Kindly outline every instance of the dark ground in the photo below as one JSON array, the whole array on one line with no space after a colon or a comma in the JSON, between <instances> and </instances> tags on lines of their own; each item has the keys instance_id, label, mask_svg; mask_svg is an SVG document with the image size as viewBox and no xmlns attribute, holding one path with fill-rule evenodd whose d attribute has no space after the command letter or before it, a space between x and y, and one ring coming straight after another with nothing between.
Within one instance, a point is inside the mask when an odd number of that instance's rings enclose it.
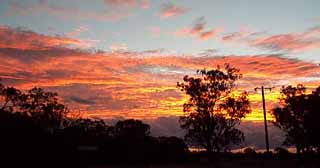
<instances>
[{"instance_id":1,"label":"dark ground","mask_svg":"<svg viewBox=\"0 0 320 168\"><path fill-rule=\"evenodd\" d=\"M320 168L320 166L319 161L312 161L305 163L299 163L299 161L295 160L249 160L245 159L247 160L228 160L221 161L214 166L211 167L216 168ZM176 164L164 164L136 165L120 165L98 166L93 166L89 168L208 168L208 164L206 163L184 163L178 164L180 163Z\"/></svg>"}]
</instances>

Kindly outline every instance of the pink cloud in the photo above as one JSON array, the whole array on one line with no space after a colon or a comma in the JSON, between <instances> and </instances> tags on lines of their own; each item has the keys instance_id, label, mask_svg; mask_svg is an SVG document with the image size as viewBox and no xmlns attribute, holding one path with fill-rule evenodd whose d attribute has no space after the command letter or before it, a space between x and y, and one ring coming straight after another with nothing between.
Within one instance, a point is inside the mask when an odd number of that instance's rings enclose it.
<instances>
[{"instance_id":1,"label":"pink cloud","mask_svg":"<svg viewBox=\"0 0 320 168\"><path fill-rule=\"evenodd\" d=\"M89 28L87 25L81 25L75 28L70 32L67 33L68 36L75 36L80 34L84 32L86 32L90 29Z\"/></svg>"},{"instance_id":2,"label":"pink cloud","mask_svg":"<svg viewBox=\"0 0 320 168\"><path fill-rule=\"evenodd\" d=\"M239 32L235 32L231 33L228 34L223 36L222 39L223 41L228 42L239 40L244 39L242 38L246 38L250 36L258 34L258 33L251 30L247 28L241 28Z\"/></svg>"},{"instance_id":3,"label":"pink cloud","mask_svg":"<svg viewBox=\"0 0 320 168\"><path fill-rule=\"evenodd\" d=\"M197 34L204 30L206 23L205 19L204 17L201 17L197 18L194 22L194 24L192 28L191 29L191 34Z\"/></svg>"},{"instance_id":4,"label":"pink cloud","mask_svg":"<svg viewBox=\"0 0 320 168\"><path fill-rule=\"evenodd\" d=\"M160 37L161 33L161 31L160 27L152 27L150 30L151 35L154 37Z\"/></svg>"},{"instance_id":5,"label":"pink cloud","mask_svg":"<svg viewBox=\"0 0 320 168\"><path fill-rule=\"evenodd\" d=\"M140 6L142 9L146 9L150 7L150 3L149 0L141 0L140 5Z\"/></svg>"},{"instance_id":6,"label":"pink cloud","mask_svg":"<svg viewBox=\"0 0 320 168\"><path fill-rule=\"evenodd\" d=\"M150 4L149 1L150 0L104 0L104 1L107 5L111 5L117 7L123 7L136 8L140 8L144 9L148 8Z\"/></svg>"},{"instance_id":7,"label":"pink cloud","mask_svg":"<svg viewBox=\"0 0 320 168\"><path fill-rule=\"evenodd\" d=\"M111 52L121 52L129 50L128 49L128 45L124 43L119 43L121 44L113 44L110 46Z\"/></svg>"},{"instance_id":8,"label":"pink cloud","mask_svg":"<svg viewBox=\"0 0 320 168\"><path fill-rule=\"evenodd\" d=\"M249 42L250 45L261 48L273 50L283 50L291 52L300 52L317 49L320 49L320 27L316 27L301 33L292 33L275 35L264 37L257 38Z\"/></svg>"},{"instance_id":9,"label":"pink cloud","mask_svg":"<svg viewBox=\"0 0 320 168\"><path fill-rule=\"evenodd\" d=\"M160 17L165 18L169 18L184 14L185 13L188 11L186 8L181 7L177 6L172 3L164 3L166 4L162 4L160 13L159 14Z\"/></svg>"},{"instance_id":10,"label":"pink cloud","mask_svg":"<svg viewBox=\"0 0 320 168\"><path fill-rule=\"evenodd\" d=\"M97 42L94 40L82 40L71 38L60 36L49 36L37 33L19 28L13 29L9 27L4 26L0 26L0 47L3 48L9 48L30 49L45 50L49 48L62 47L92 47L92 45Z\"/></svg>"},{"instance_id":11,"label":"pink cloud","mask_svg":"<svg viewBox=\"0 0 320 168\"><path fill-rule=\"evenodd\" d=\"M171 33L173 35L176 37L183 37L190 36L191 29L186 27L178 29Z\"/></svg>"},{"instance_id":12,"label":"pink cloud","mask_svg":"<svg viewBox=\"0 0 320 168\"><path fill-rule=\"evenodd\" d=\"M313 50L320 49L320 27L315 27L299 33L286 33L282 34L268 35L264 32L257 32L244 28L237 32L231 33L223 36L221 40L224 42L239 42L242 44L268 50L277 51L293 52L294 53Z\"/></svg>"},{"instance_id":13,"label":"pink cloud","mask_svg":"<svg viewBox=\"0 0 320 168\"><path fill-rule=\"evenodd\" d=\"M218 28L216 29L215 29L208 31L200 33L199 38L199 39L204 40L206 40L214 36L218 33L224 30L222 28Z\"/></svg>"},{"instance_id":14,"label":"pink cloud","mask_svg":"<svg viewBox=\"0 0 320 168\"><path fill-rule=\"evenodd\" d=\"M216 28L209 30L206 29L206 22L204 18L205 17L201 17L196 19L193 26L191 27L185 27L178 29L175 31L171 33L173 35L177 37L187 37L192 36L197 38L201 40L206 40L215 36L219 33L223 31L223 28Z\"/></svg>"},{"instance_id":15,"label":"pink cloud","mask_svg":"<svg viewBox=\"0 0 320 168\"><path fill-rule=\"evenodd\" d=\"M132 10L126 10L118 8L114 8L106 9L105 11L101 12L86 10L84 10L73 7L57 6L50 4L46 1L40 1L40 3L31 3L23 4L18 1L12 1L9 7L6 11L7 16L8 15L31 15L35 14L48 13L54 16L56 16L65 19L65 18L69 18L83 20L88 20L111 21L117 21L130 16L134 13L133 12ZM129 2L128 5L130 4Z\"/></svg>"}]
</instances>

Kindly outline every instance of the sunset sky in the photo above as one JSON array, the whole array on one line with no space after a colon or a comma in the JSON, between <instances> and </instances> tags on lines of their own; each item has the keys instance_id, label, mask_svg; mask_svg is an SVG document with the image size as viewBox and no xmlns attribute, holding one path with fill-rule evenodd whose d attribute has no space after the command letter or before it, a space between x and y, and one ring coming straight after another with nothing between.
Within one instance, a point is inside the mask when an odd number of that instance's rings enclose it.
<instances>
[{"instance_id":1,"label":"sunset sky","mask_svg":"<svg viewBox=\"0 0 320 168\"><path fill-rule=\"evenodd\" d=\"M84 116L109 119L116 118L160 119L164 117L175 117L182 114L182 106L187 97L176 88L176 82L181 81L184 75L194 75L197 69L211 68L228 63L240 69L244 76L238 83L238 91L249 91L254 112L245 119L251 121L262 121L263 117L261 109L261 95L252 89L264 85L268 87L275 87L272 92L266 95L268 109L273 108L278 100L279 86L302 83L313 89L320 84L320 0L178 0L174 1L160 0L35 0L0 0L0 77L4 84L23 89L28 89L36 86L57 92L70 109L82 112Z\"/></svg>"}]
</instances>

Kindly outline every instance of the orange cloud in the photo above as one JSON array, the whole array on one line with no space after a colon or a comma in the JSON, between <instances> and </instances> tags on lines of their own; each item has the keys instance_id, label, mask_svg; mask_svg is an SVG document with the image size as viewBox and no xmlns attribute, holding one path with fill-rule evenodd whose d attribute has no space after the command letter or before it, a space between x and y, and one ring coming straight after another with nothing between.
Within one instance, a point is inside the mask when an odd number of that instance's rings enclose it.
<instances>
[{"instance_id":1,"label":"orange cloud","mask_svg":"<svg viewBox=\"0 0 320 168\"><path fill-rule=\"evenodd\" d=\"M214 36L218 33L224 30L220 29L222 28L218 29L215 29L208 31L200 33L199 38L199 39L204 40L206 40Z\"/></svg>"},{"instance_id":2,"label":"orange cloud","mask_svg":"<svg viewBox=\"0 0 320 168\"><path fill-rule=\"evenodd\" d=\"M254 88L263 85L270 87L275 86L275 91L266 94L267 106L270 110L277 102L279 92L278 88L283 85L302 83L308 86L313 87L320 85L320 67L315 64L294 59L290 59L277 55L238 56L232 55L227 56L197 57L192 55L186 56L168 54L164 55L159 50L140 52L132 52L128 51L95 53L64 47L46 47L52 45L45 43L36 47L30 44L24 46L17 41L12 41L10 45L0 45L0 77L5 84L15 86L21 89L28 89L35 86L58 92L70 108L74 110L80 110L88 116L108 118L118 116L122 116L138 118L155 118L165 116L178 116L182 114L182 105L188 97L176 89L176 82L181 81L184 75L195 75L196 69L211 68L228 63L240 69L244 76L237 84L239 92L245 90L249 91L251 100L253 104L254 112L247 117L248 120L262 120L261 101L261 94L253 91ZM38 39L41 43L49 37L32 32L29 38ZM15 39L21 39L27 35L17 31Z\"/></svg>"},{"instance_id":3,"label":"orange cloud","mask_svg":"<svg viewBox=\"0 0 320 168\"><path fill-rule=\"evenodd\" d=\"M22 29L20 28L13 29L5 26L0 26L0 47L3 48L29 49L44 50L49 48L65 46L74 47L89 47L91 43L89 42L91 41L83 41L66 37L56 36L49 36L35 33L31 31Z\"/></svg>"},{"instance_id":4,"label":"orange cloud","mask_svg":"<svg viewBox=\"0 0 320 168\"><path fill-rule=\"evenodd\" d=\"M177 6L172 3L164 3L163 5L162 3L161 9L159 13L159 16L162 18L169 18L184 14L185 13L188 11L186 8L181 7Z\"/></svg>"},{"instance_id":5,"label":"orange cloud","mask_svg":"<svg viewBox=\"0 0 320 168\"><path fill-rule=\"evenodd\" d=\"M119 53L90 54L82 53L76 53L71 54L66 51L58 54L49 56L43 60L37 60L41 55L30 58L22 57L18 58L12 53L0 50L0 58L7 61L2 62L0 66L0 74L4 80L3 81L24 89L30 88L34 86L40 86L59 93L72 109L80 109L85 112L90 116L110 117L121 116L140 118L153 118L163 116L174 116L182 114L182 105L186 99L185 95L178 91L175 86L176 82L182 80L184 75L194 75L195 69L206 68L211 68L218 64L229 62L235 66L240 68L244 75L243 80L239 81L239 90L250 90L262 84L268 84L269 81L273 82L275 86L281 86L282 80L286 80L288 84L296 80L297 76L306 77L315 76L320 69L316 65L296 60L290 60L276 56L235 56L212 58L201 58L174 56L140 58L138 53L129 57L127 55ZM254 103L255 112L247 117L248 119L255 120L261 120L263 116L261 112L260 102L261 98L260 94L251 92L250 98ZM273 105L277 101L277 97L267 93L266 98L269 105ZM315 80L307 84L319 85L320 77L316 77ZM268 62L278 63L276 67L272 63L269 67ZM303 82L303 80L295 82Z\"/></svg>"}]
</instances>

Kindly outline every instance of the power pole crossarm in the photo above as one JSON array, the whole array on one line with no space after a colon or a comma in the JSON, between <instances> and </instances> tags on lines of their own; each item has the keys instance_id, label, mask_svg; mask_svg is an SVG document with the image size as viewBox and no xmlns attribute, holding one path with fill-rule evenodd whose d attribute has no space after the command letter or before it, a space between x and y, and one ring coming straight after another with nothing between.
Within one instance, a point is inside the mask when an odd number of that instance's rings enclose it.
<instances>
[{"instance_id":1,"label":"power pole crossarm","mask_svg":"<svg viewBox=\"0 0 320 168\"><path fill-rule=\"evenodd\" d=\"M265 99L264 91L267 90L271 91L273 89L271 88L266 88L263 86L260 87L262 88L257 88L253 89L256 90L254 91L261 90L262 94L262 103L263 107L264 119L265 132L265 136L266 148L267 152L269 152L269 146L268 131L267 123L266 114Z\"/></svg>"}]
</instances>

